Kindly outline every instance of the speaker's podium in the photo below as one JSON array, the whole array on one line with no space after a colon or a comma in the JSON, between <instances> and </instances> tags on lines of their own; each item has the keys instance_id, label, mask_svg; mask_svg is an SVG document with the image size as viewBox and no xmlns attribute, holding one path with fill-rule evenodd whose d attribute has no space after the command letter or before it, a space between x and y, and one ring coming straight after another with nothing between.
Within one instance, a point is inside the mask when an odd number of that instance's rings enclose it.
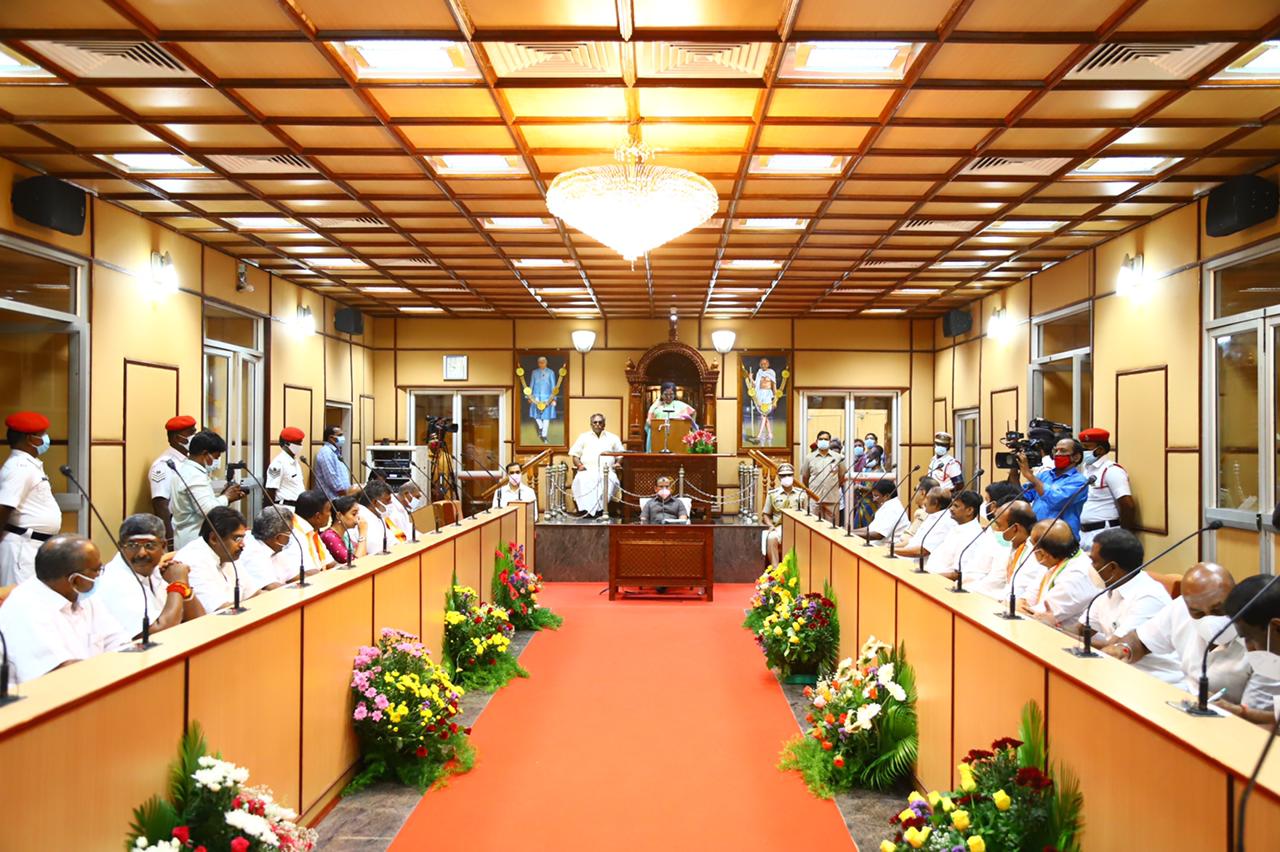
<instances>
[{"instance_id":1,"label":"speaker's podium","mask_svg":"<svg viewBox=\"0 0 1280 852\"><path fill-rule=\"evenodd\" d=\"M686 453L688 448L683 439L693 431L694 425L692 421L680 419L664 419L654 418L649 421L650 431L650 446L653 452L660 453Z\"/></svg>"},{"instance_id":2,"label":"speaker's podium","mask_svg":"<svg viewBox=\"0 0 1280 852\"><path fill-rule=\"evenodd\" d=\"M650 495L654 493L658 476L667 475L676 483L682 469L684 476L684 495L692 499L691 517L700 521L711 517L711 501L717 493L717 459L730 456L719 454L691 453L684 439L695 427L689 420L653 418L649 422L651 452L629 452L618 454L623 461L619 468L622 489L631 494ZM623 517L625 522L632 523L638 520L640 510L633 505L634 497L623 501Z\"/></svg>"}]
</instances>

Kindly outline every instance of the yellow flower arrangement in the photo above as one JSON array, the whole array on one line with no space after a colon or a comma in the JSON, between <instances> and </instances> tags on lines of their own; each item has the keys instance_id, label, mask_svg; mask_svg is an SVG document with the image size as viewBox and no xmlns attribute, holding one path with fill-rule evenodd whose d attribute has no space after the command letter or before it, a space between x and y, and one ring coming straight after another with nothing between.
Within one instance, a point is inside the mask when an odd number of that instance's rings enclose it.
<instances>
[{"instance_id":1,"label":"yellow flower arrangement","mask_svg":"<svg viewBox=\"0 0 1280 852\"><path fill-rule=\"evenodd\" d=\"M967 845L970 852L986 852L986 845L984 839L979 835L975 835L968 838Z\"/></svg>"},{"instance_id":2,"label":"yellow flower arrangement","mask_svg":"<svg viewBox=\"0 0 1280 852\"><path fill-rule=\"evenodd\" d=\"M955 810L950 814L952 824L958 831L965 831L970 827L971 823L969 813L964 810Z\"/></svg>"},{"instance_id":3,"label":"yellow flower arrangement","mask_svg":"<svg viewBox=\"0 0 1280 852\"><path fill-rule=\"evenodd\" d=\"M1012 802L1011 798L1003 789L999 789L992 795L992 799L998 810L1003 811L1007 810L1010 806Z\"/></svg>"}]
</instances>

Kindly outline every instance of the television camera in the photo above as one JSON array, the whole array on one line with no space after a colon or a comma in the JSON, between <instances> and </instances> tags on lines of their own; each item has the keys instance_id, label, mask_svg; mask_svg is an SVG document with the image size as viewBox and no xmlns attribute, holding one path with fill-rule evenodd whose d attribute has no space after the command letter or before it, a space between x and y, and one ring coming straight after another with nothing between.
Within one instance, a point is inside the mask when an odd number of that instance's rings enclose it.
<instances>
[{"instance_id":1,"label":"television camera","mask_svg":"<svg viewBox=\"0 0 1280 852\"><path fill-rule=\"evenodd\" d=\"M1060 439L1073 437L1072 428L1067 424L1040 418L1034 418L1029 421L1026 434L1015 430L1008 430L1000 441L1011 451L995 453L995 465L997 469L1011 470L1019 468L1017 456L1020 452L1026 455L1028 467L1035 468L1041 464L1045 456L1051 454L1054 446Z\"/></svg>"}]
</instances>

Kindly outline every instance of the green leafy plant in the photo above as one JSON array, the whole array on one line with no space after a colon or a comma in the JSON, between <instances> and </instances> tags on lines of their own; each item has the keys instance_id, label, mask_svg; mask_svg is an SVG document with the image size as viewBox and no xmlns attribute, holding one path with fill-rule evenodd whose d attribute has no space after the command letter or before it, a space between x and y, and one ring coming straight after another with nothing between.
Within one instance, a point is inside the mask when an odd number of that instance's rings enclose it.
<instances>
[{"instance_id":1,"label":"green leafy plant","mask_svg":"<svg viewBox=\"0 0 1280 852\"><path fill-rule=\"evenodd\" d=\"M495 569L491 586L491 598L494 604L506 610L509 614L512 625L518 630L558 629L563 624L563 618L538 603L538 596L542 589L542 578L529 568L525 562L523 546L511 541L496 552Z\"/></svg>"},{"instance_id":2,"label":"green leafy plant","mask_svg":"<svg viewBox=\"0 0 1280 852\"><path fill-rule=\"evenodd\" d=\"M493 692L509 683L513 678L530 676L509 652L514 628L505 609L482 601L472 588L456 585L451 587L448 599L449 607L445 614L445 641L447 649L446 659L453 668L454 679L468 690Z\"/></svg>"},{"instance_id":3,"label":"green leafy plant","mask_svg":"<svg viewBox=\"0 0 1280 852\"><path fill-rule=\"evenodd\" d=\"M763 625L764 620L775 611L779 604L784 601L790 603L799 593L799 579L796 554L793 548L786 555L780 564L769 568L757 579L750 607L746 611L743 626L754 634L758 632Z\"/></svg>"}]
</instances>

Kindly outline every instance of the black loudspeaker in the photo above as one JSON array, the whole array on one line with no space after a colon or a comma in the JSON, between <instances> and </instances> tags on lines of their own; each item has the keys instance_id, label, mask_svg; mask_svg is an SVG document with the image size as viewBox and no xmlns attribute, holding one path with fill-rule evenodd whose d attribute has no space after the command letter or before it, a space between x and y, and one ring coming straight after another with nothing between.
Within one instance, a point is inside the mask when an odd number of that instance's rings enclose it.
<instances>
[{"instance_id":1,"label":"black loudspeaker","mask_svg":"<svg viewBox=\"0 0 1280 852\"><path fill-rule=\"evenodd\" d=\"M967 334L972 328L973 322L971 313L963 310L952 310L943 315L943 332L944 336L952 338Z\"/></svg>"},{"instance_id":2,"label":"black loudspeaker","mask_svg":"<svg viewBox=\"0 0 1280 852\"><path fill-rule=\"evenodd\" d=\"M14 184L11 196L12 210L19 217L40 226L47 227L71 235L80 236L84 231L86 212L86 192L53 177L41 175L22 180Z\"/></svg>"},{"instance_id":3,"label":"black loudspeaker","mask_svg":"<svg viewBox=\"0 0 1280 852\"><path fill-rule=\"evenodd\" d=\"M362 314L358 309L347 307L335 310L335 327L338 332L354 335L361 335L364 331L364 319Z\"/></svg>"},{"instance_id":4,"label":"black loudspeaker","mask_svg":"<svg viewBox=\"0 0 1280 852\"><path fill-rule=\"evenodd\" d=\"M1255 175L1243 175L1230 179L1208 193L1205 221L1206 234L1213 237L1224 237L1273 218L1277 215L1280 194L1275 183Z\"/></svg>"}]
</instances>

